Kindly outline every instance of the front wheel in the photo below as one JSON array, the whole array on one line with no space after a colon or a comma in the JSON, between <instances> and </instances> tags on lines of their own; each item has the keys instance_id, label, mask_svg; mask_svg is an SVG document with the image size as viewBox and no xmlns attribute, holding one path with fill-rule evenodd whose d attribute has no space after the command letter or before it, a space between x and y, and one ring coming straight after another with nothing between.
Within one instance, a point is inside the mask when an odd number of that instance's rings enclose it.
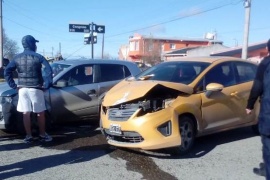
<instances>
[{"instance_id":1,"label":"front wheel","mask_svg":"<svg viewBox=\"0 0 270 180\"><path fill-rule=\"evenodd\" d=\"M181 137L181 145L175 148L175 154L183 155L190 151L190 150L193 146L195 139L195 126L193 121L190 117L184 116L179 118L179 129Z\"/></svg>"},{"instance_id":2,"label":"front wheel","mask_svg":"<svg viewBox=\"0 0 270 180\"><path fill-rule=\"evenodd\" d=\"M19 112L17 112L16 115L16 121L14 123L15 127L15 131L19 134L23 135L26 134L24 125L23 120L23 114ZM39 133L39 128L37 118L37 114L35 113L31 113L31 117L30 115L31 121L31 130L33 135L38 135ZM45 130L47 131L51 129L52 119L52 118L49 112L47 111L45 111Z\"/></svg>"}]
</instances>

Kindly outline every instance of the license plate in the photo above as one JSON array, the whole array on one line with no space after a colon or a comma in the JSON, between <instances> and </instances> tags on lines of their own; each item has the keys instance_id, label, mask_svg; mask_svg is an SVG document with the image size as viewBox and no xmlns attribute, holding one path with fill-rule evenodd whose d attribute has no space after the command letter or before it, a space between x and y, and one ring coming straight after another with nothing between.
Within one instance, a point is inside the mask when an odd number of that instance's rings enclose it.
<instances>
[{"instance_id":1,"label":"license plate","mask_svg":"<svg viewBox=\"0 0 270 180\"><path fill-rule=\"evenodd\" d=\"M109 130L110 132L118 134L122 134L121 130L121 126L117 124L111 124Z\"/></svg>"}]
</instances>

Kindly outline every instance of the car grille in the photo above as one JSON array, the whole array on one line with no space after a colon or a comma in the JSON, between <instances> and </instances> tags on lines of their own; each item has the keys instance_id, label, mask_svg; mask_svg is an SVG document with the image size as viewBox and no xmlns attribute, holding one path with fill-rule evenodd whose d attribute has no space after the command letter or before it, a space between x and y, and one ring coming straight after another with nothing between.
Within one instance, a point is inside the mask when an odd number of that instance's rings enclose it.
<instances>
[{"instance_id":1,"label":"car grille","mask_svg":"<svg viewBox=\"0 0 270 180\"><path fill-rule=\"evenodd\" d=\"M108 129L104 129L108 139L119 142L124 143L139 143L144 141L144 139L140 134L136 132L131 132L125 131L121 134L123 135L116 134L109 132L109 130Z\"/></svg>"},{"instance_id":2,"label":"car grille","mask_svg":"<svg viewBox=\"0 0 270 180\"><path fill-rule=\"evenodd\" d=\"M110 110L109 108L108 116L109 114L109 119L113 121L125 121L129 119L136 111L138 108L121 109L118 108L111 108Z\"/></svg>"}]
</instances>

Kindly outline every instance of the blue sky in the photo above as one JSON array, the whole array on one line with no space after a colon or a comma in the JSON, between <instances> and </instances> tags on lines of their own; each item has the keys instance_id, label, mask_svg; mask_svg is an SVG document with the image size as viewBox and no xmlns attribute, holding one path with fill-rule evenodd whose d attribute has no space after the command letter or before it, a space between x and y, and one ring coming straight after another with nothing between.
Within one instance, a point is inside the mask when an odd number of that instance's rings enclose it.
<instances>
[{"instance_id":1,"label":"blue sky","mask_svg":"<svg viewBox=\"0 0 270 180\"><path fill-rule=\"evenodd\" d=\"M17 41L21 52L21 38L25 35L30 34L40 41L38 44L38 52L46 56L54 55L61 50L63 57L84 57L91 58L91 45L84 45L84 33L69 32L69 24L73 23L84 24L94 23L100 25L104 25L106 29L104 36L104 54L108 54L112 57L117 58L120 46L128 43L129 36L138 33L144 35L150 35L154 37L183 38L203 38L204 34L208 32L217 32L217 40L223 41L226 46L242 45L244 28L245 9L243 4L244 0L124 0L62 0L3 0L2 8L3 18L3 27L9 38ZM249 44L261 42L270 39L270 23L269 25L270 0L251 0L251 10L249 40ZM94 45L94 57L97 58L101 57L102 41L102 34L98 34L98 43Z\"/></svg>"}]
</instances>

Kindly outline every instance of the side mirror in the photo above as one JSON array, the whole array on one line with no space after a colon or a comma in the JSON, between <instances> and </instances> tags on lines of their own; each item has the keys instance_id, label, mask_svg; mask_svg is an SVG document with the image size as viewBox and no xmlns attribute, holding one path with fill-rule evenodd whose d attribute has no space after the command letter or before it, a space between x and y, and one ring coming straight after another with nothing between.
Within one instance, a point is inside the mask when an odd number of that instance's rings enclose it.
<instances>
[{"instance_id":1,"label":"side mirror","mask_svg":"<svg viewBox=\"0 0 270 180\"><path fill-rule=\"evenodd\" d=\"M55 87L59 87L60 88L68 86L68 82L65 80L61 80L57 81L56 85L53 86Z\"/></svg>"},{"instance_id":2,"label":"side mirror","mask_svg":"<svg viewBox=\"0 0 270 180\"><path fill-rule=\"evenodd\" d=\"M224 86L222 84L216 83L211 83L207 85L206 88L206 92L205 93L207 97L211 97L209 96L214 92L219 92L223 90Z\"/></svg>"}]
</instances>

